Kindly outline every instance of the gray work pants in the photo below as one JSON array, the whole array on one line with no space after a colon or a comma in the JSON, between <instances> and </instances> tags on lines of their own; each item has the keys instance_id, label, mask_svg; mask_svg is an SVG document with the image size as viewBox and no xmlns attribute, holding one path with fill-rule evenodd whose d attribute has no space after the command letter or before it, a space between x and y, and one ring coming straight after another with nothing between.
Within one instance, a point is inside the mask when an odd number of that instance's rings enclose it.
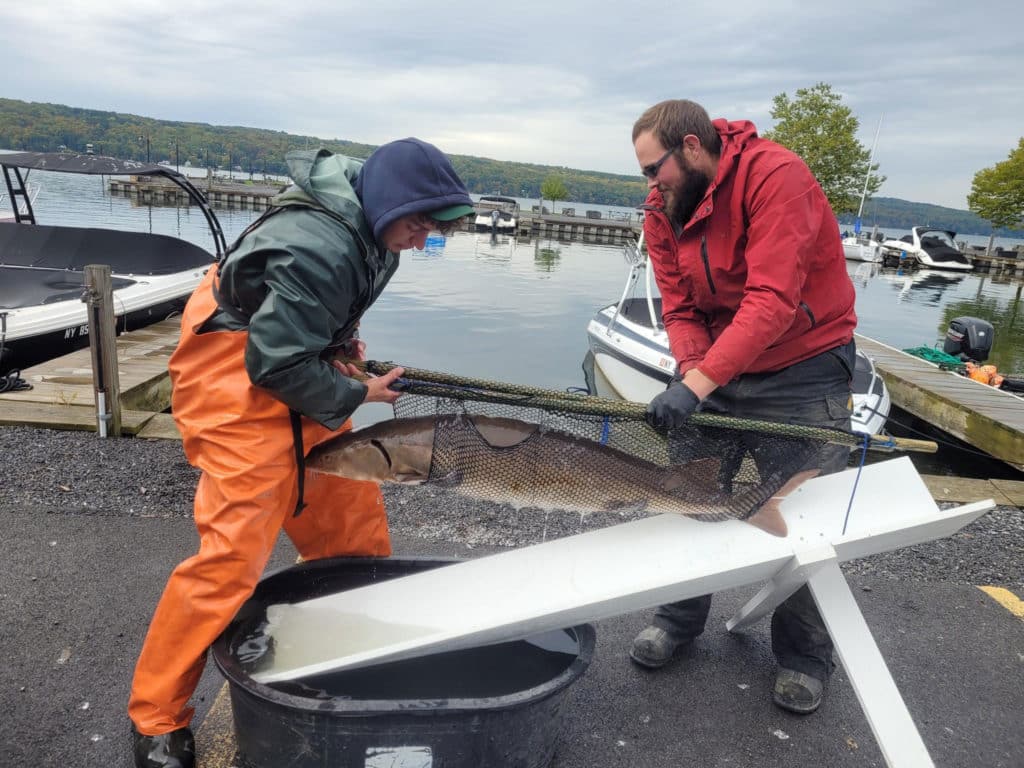
<instances>
[{"instance_id":1,"label":"gray work pants","mask_svg":"<svg viewBox=\"0 0 1024 768\"><path fill-rule=\"evenodd\" d=\"M851 343L828 351L778 372L744 375L717 390L704 402L703 409L745 418L850 429L850 409L851 383L855 360L855 344ZM771 621L772 650L780 666L798 671L824 681L833 669L833 645L808 587L804 586L776 608ZM710 610L712 595L698 597L661 606L656 610L652 623L680 641L692 640L703 631ZM822 475L844 470L850 450L844 446L828 446L817 456Z\"/></svg>"}]
</instances>

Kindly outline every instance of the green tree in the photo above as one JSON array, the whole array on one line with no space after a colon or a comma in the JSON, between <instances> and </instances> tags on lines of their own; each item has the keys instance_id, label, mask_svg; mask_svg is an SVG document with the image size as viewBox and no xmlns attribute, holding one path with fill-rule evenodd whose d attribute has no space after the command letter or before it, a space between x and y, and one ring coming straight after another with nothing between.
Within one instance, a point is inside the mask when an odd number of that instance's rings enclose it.
<instances>
[{"instance_id":1,"label":"green tree","mask_svg":"<svg viewBox=\"0 0 1024 768\"><path fill-rule=\"evenodd\" d=\"M817 179L837 216L857 210L864 187L865 175L868 175L867 194L871 196L880 189L886 177L877 175L878 164L872 164L869 170L870 152L856 138L859 122L850 109L841 104L841 96L835 93L829 84L819 83L812 87L797 90L792 101L785 92L774 97L771 116L778 121L773 129L764 133L764 137L788 147L803 159Z\"/></svg>"},{"instance_id":2,"label":"green tree","mask_svg":"<svg viewBox=\"0 0 1024 768\"><path fill-rule=\"evenodd\" d=\"M564 183L559 175L551 174L546 177L543 182L540 190L542 198L551 200L552 204L552 213L554 213L554 203L559 199L566 200L568 197L568 192Z\"/></svg>"},{"instance_id":3,"label":"green tree","mask_svg":"<svg viewBox=\"0 0 1024 768\"><path fill-rule=\"evenodd\" d=\"M1021 138L1016 148L1010 152L1007 159L991 167L980 170L974 176L971 191L967 197L969 210L989 222L993 228L989 243L989 251L996 229L1003 228L1014 230L1024 229L1024 138Z\"/></svg>"}]
</instances>

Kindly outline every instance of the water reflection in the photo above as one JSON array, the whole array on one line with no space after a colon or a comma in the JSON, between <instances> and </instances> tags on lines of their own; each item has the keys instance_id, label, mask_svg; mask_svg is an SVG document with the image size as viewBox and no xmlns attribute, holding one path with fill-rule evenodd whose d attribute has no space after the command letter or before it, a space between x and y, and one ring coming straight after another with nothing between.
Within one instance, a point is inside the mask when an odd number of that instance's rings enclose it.
<instances>
[{"instance_id":1,"label":"water reflection","mask_svg":"<svg viewBox=\"0 0 1024 768\"><path fill-rule=\"evenodd\" d=\"M516 237L492 233L478 233L471 236L475 242L474 254L486 263L506 265L510 262L517 246Z\"/></svg>"},{"instance_id":2,"label":"water reflection","mask_svg":"<svg viewBox=\"0 0 1024 768\"><path fill-rule=\"evenodd\" d=\"M941 348L951 320L958 317L977 317L991 323L995 329L993 349L988 362L1009 373L1024 371L1024 330L1019 316L1023 283L1020 278L993 277L983 273L958 273L924 269L909 271L882 268L875 271L861 269L863 265L847 262L857 295L858 332L900 349L924 346Z\"/></svg>"},{"instance_id":3,"label":"water reflection","mask_svg":"<svg viewBox=\"0 0 1024 768\"><path fill-rule=\"evenodd\" d=\"M882 266L878 263L872 262L866 262L846 261L847 271L854 283L863 286L867 285L868 281L875 277L879 272Z\"/></svg>"},{"instance_id":4,"label":"water reflection","mask_svg":"<svg viewBox=\"0 0 1024 768\"><path fill-rule=\"evenodd\" d=\"M897 294L896 302L911 300L918 304L933 306L939 306L942 302L943 295L948 288L962 281L966 275L959 273L951 273L923 270L909 272L901 270L879 270L877 278L890 284ZM911 297L911 292L915 292L915 296Z\"/></svg>"},{"instance_id":5,"label":"water reflection","mask_svg":"<svg viewBox=\"0 0 1024 768\"><path fill-rule=\"evenodd\" d=\"M534 263L538 270L544 272L553 272L557 267L561 258L561 248L549 241L542 247L540 240L535 243L534 256Z\"/></svg>"}]
</instances>

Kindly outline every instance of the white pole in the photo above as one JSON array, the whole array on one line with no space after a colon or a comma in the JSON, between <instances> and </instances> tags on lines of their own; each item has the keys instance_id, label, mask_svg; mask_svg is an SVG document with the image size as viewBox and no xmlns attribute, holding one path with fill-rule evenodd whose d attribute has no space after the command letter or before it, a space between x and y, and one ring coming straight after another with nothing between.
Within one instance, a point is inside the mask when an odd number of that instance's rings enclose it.
<instances>
[{"instance_id":1,"label":"white pole","mask_svg":"<svg viewBox=\"0 0 1024 768\"><path fill-rule=\"evenodd\" d=\"M875 135L869 155L863 191L857 216L855 223L855 233L859 234L861 230L861 218L866 196L874 154L884 113L880 115Z\"/></svg>"}]
</instances>

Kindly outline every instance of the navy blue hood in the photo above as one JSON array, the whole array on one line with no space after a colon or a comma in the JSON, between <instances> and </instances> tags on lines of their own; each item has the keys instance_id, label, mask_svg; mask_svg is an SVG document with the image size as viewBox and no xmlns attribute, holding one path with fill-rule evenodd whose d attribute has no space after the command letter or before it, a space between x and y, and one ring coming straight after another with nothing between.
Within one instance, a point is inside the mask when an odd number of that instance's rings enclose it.
<instances>
[{"instance_id":1,"label":"navy blue hood","mask_svg":"<svg viewBox=\"0 0 1024 768\"><path fill-rule=\"evenodd\" d=\"M407 138L382 145L367 158L356 180L355 189L360 199L364 214L372 229L374 237L379 244L384 229L398 218L411 213L426 213L455 205L473 205L473 201L445 155L433 145L414 138Z\"/></svg>"}]
</instances>

